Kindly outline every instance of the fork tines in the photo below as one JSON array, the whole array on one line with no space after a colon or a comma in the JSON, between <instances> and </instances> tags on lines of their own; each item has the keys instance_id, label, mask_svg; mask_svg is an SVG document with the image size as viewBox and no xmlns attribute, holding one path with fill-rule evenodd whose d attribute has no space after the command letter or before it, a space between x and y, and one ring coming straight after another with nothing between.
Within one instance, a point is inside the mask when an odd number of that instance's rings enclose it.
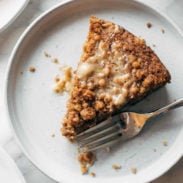
<instances>
[{"instance_id":1,"label":"fork tines","mask_svg":"<svg viewBox=\"0 0 183 183\"><path fill-rule=\"evenodd\" d=\"M79 144L79 150L80 152L87 151L93 151L99 148L109 146L109 145L115 143L113 142L119 140L122 135L120 132L121 127L119 121L120 121L119 116L116 116L112 118L108 118L108 119L89 129L79 134L78 134L76 139Z\"/></svg>"}]
</instances>

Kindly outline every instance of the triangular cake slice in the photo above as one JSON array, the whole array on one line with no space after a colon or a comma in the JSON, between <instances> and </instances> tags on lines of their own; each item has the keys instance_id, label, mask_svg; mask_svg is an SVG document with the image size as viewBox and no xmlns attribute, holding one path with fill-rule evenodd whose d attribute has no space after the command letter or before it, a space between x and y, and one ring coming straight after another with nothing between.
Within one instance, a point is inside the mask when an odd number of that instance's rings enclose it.
<instances>
[{"instance_id":1,"label":"triangular cake slice","mask_svg":"<svg viewBox=\"0 0 183 183\"><path fill-rule=\"evenodd\" d=\"M105 118L120 110L124 106L139 100L148 94L170 81L170 74L157 56L150 47L147 46L144 40L137 37L122 27L111 22L99 19L93 16L90 19L90 26L88 36L83 49L83 53L74 77L73 85L67 105L67 111L63 121L63 125L61 130L62 134L72 141L73 141L78 133L95 125Z\"/></svg>"}]
</instances>

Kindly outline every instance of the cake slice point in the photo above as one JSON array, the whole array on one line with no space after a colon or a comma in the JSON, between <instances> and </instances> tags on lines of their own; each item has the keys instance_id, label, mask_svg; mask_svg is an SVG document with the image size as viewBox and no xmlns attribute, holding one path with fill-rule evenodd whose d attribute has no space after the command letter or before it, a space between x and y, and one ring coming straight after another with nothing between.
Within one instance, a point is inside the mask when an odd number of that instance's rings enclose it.
<instances>
[{"instance_id":1,"label":"cake slice point","mask_svg":"<svg viewBox=\"0 0 183 183\"><path fill-rule=\"evenodd\" d=\"M90 16L90 24L88 36L83 48L83 52L74 77L73 84L69 99L67 103L67 111L64 117L61 130L62 134L71 141L75 140L77 134L95 125L101 121L115 113L119 112L124 106L135 102L141 99L153 91L169 82L171 78L169 73L158 57L150 47L146 45L145 41L134 35L124 28L111 22L103 20L93 16Z\"/></svg>"}]
</instances>

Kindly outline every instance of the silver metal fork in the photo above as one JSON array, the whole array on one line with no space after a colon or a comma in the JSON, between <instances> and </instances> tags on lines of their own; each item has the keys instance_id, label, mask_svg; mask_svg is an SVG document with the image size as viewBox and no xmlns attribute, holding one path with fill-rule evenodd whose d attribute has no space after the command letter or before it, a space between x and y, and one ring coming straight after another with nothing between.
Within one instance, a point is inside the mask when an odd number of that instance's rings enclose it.
<instances>
[{"instance_id":1,"label":"silver metal fork","mask_svg":"<svg viewBox=\"0 0 183 183\"><path fill-rule=\"evenodd\" d=\"M110 146L119 141L119 140L124 141L125 141L132 138L138 134L142 129L146 123L149 119L159 115L167 112L170 110L183 106L183 98L166 106L155 111L154 112L141 114L133 112L123 112L110 118L87 130L79 134L78 134L76 139L79 145L79 150L80 152L93 151L100 148Z\"/></svg>"}]
</instances>

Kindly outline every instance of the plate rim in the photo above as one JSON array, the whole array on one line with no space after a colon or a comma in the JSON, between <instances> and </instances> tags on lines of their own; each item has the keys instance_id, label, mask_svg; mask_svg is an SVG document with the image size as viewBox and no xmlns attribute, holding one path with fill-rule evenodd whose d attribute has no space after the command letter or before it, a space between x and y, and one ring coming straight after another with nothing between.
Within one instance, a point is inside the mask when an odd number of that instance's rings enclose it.
<instances>
[{"instance_id":1,"label":"plate rim","mask_svg":"<svg viewBox=\"0 0 183 183\"><path fill-rule=\"evenodd\" d=\"M16 131L14 127L13 126L13 121L11 118L8 99L8 89L9 77L11 72L11 66L16 55L16 53L24 40L30 31L43 19L58 8L74 2L77 0L65 0L55 5L44 12L40 15L33 21L31 23L25 30L21 35L15 45L12 51L8 62L5 76L5 80L3 88L3 102L5 106L5 111L4 111L11 129L15 138L21 149L26 156L35 166L37 168L44 174L54 180L59 182L61 181L68 182L65 180L58 180L58 178L54 177L51 172L47 169L46 169L39 163L34 160L26 149L21 142L21 141L16 133ZM182 151L180 147L179 149L180 150L176 152L173 159L169 159L167 165L162 167L164 168L159 168L157 173L157 169L155 175L154 174L149 176L146 175L144 179L143 177L143 182L146 182L152 181L156 179L160 176L167 172L168 170L176 164L183 155L183 143L182 145ZM145 7L151 10L165 19L172 25L179 34L183 37L183 32L175 22L163 12L158 8L151 5L152 4L148 5L148 2L143 2L139 0L131 0L132 3L135 3ZM97 179L100 181L93 180L93 182L99 183L102 179ZM119 179L111 178L112 181L116 180L120 180L120 177ZM139 182L137 179L136 183L137 182ZM140 181L140 183L142 183L142 181ZM127 0L124 1L127 2Z\"/></svg>"}]
</instances>

